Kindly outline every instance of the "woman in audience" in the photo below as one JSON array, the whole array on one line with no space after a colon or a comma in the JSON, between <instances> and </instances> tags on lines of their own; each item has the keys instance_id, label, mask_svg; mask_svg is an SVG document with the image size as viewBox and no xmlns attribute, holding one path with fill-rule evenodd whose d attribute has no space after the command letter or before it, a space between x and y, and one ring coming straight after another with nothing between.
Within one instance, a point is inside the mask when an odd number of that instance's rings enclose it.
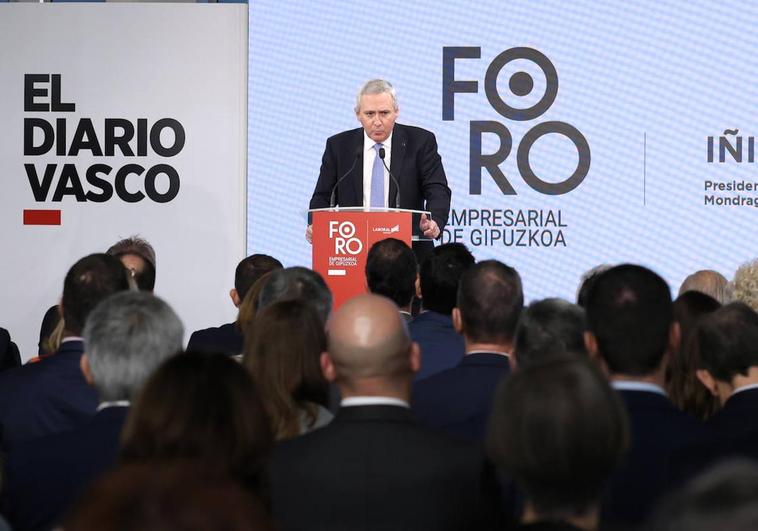
<instances>
[{"instance_id":1,"label":"woman in audience","mask_svg":"<svg viewBox=\"0 0 758 531\"><path fill-rule=\"evenodd\" d=\"M264 411L255 387L248 373L235 360L213 353L188 353L175 356L163 364L147 382L130 412L122 436L121 463L145 463L175 460L192 460L208 466L216 467L232 476L251 491L257 493L265 492L266 471L265 467L272 444L272 438Z\"/></svg>"},{"instance_id":2,"label":"woman in audience","mask_svg":"<svg viewBox=\"0 0 758 531\"><path fill-rule=\"evenodd\" d=\"M239 308L237 322L238 326L242 332L244 337L247 329L248 335L252 329L252 324L258 309L258 301L261 290L265 285L271 273L266 273L257 280L250 288L246 294Z\"/></svg>"},{"instance_id":3,"label":"woman in audience","mask_svg":"<svg viewBox=\"0 0 758 531\"><path fill-rule=\"evenodd\" d=\"M698 323L703 316L713 312L721 306L719 302L707 295L696 291L686 291L673 302L674 319L679 323L681 332L680 350L672 353L666 375L666 390L669 397L675 407L701 420L705 420L714 414L720 407L718 401L700 382L697 378L695 372L697 368L697 343L694 332Z\"/></svg>"},{"instance_id":4,"label":"woman in audience","mask_svg":"<svg viewBox=\"0 0 758 531\"><path fill-rule=\"evenodd\" d=\"M516 529L543 530L579 530L592 531L598 529L600 496L606 481L621 460L628 445L628 420L620 398L600 373L587 359L554 359L522 368L505 379L496 393L487 441L488 452L494 464L515 481L525 496L525 505L521 525Z\"/></svg>"},{"instance_id":5,"label":"woman in audience","mask_svg":"<svg viewBox=\"0 0 758 531\"><path fill-rule=\"evenodd\" d=\"M243 330L246 339L243 363L251 372L260 390L275 438L281 440L294 437L328 423L332 416L326 408L328 404L329 389L320 367L320 354L326 350L326 340L323 324L315 311L307 302L300 300L290 300L271 304L259 312L248 330Z\"/></svg>"}]
</instances>

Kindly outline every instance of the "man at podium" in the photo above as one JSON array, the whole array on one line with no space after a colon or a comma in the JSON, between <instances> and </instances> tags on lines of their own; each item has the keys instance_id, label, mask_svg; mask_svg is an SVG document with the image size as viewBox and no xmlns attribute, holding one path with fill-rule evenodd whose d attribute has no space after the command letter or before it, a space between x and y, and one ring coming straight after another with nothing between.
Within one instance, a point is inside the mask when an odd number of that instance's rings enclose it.
<instances>
[{"instance_id":1,"label":"man at podium","mask_svg":"<svg viewBox=\"0 0 758 531\"><path fill-rule=\"evenodd\" d=\"M345 207L364 206L382 208L398 208L429 211L433 216L429 220L424 214L419 222L419 227L425 238L438 239L448 219L451 195L433 132L419 128L395 123L399 110L394 87L383 79L373 79L364 84L357 96L355 110L356 116L362 127L342 132L329 138L326 143L319 177L310 202L310 209L339 205ZM414 242L414 249L418 255L424 253L424 247L431 247L431 242ZM312 233L310 224L305 235L310 242Z\"/></svg>"}]
</instances>

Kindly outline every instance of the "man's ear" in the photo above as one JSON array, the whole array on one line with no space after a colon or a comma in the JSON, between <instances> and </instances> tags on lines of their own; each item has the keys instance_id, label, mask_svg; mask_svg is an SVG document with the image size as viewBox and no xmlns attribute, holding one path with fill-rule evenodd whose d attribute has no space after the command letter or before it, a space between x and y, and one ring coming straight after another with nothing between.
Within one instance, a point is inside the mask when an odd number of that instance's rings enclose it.
<instances>
[{"instance_id":1,"label":"man's ear","mask_svg":"<svg viewBox=\"0 0 758 531\"><path fill-rule=\"evenodd\" d=\"M86 353L83 353L80 359L80 369L85 379L89 385L93 385L93 380L88 359Z\"/></svg>"},{"instance_id":2,"label":"man's ear","mask_svg":"<svg viewBox=\"0 0 758 531\"><path fill-rule=\"evenodd\" d=\"M600 352L596 336L591 331L585 331L583 335L585 346L588 353L589 359L593 361L607 377L611 375L607 365Z\"/></svg>"},{"instance_id":3,"label":"man's ear","mask_svg":"<svg viewBox=\"0 0 758 531\"><path fill-rule=\"evenodd\" d=\"M514 351L508 356L508 360L510 369L511 372L515 372L518 368L518 364L516 352Z\"/></svg>"},{"instance_id":4,"label":"man's ear","mask_svg":"<svg viewBox=\"0 0 758 531\"><path fill-rule=\"evenodd\" d=\"M421 356L421 350L419 344L415 342L412 342L409 354L409 359L411 370L415 374L420 370L422 361Z\"/></svg>"},{"instance_id":5,"label":"man's ear","mask_svg":"<svg viewBox=\"0 0 758 531\"><path fill-rule=\"evenodd\" d=\"M699 369L695 371L696 377L702 384L714 397L718 397L718 389L716 380L708 370L704 369Z\"/></svg>"},{"instance_id":6,"label":"man's ear","mask_svg":"<svg viewBox=\"0 0 758 531\"><path fill-rule=\"evenodd\" d=\"M454 307L451 315L453 323L453 326L455 330L459 335L463 335L464 333L462 318L459 308Z\"/></svg>"},{"instance_id":7,"label":"man's ear","mask_svg":"<svg viewBox=\"0 0 758 531\"><path fill-rule=\"evenodd\" d=\"M422 300L423 298L421 293L420 276L417 272L415 283L415 295L417 299Z\"/></svg>"},{"instance_id":8,"label":"man's ear","mask_svg":"<svg viewBox=\"0 0 758 531\"><path fill-rule=\"evenodd\" d=\"M231 299L235 307L239 308L242 302L236 289L237 288L232 288L229 293Z\"/></svg>"},{"instance_id":9,"label":"man's ear","mask_svg":"<svg viewBox=\"0 0 758 531\"><path fill-rule=\"evenodd\" d=\"M326 380L331 383L336 380L336 371L333 363L328 353L329 352L322 352L320 358L320 364L322 372Z\"/></svg>"}]
</instances>

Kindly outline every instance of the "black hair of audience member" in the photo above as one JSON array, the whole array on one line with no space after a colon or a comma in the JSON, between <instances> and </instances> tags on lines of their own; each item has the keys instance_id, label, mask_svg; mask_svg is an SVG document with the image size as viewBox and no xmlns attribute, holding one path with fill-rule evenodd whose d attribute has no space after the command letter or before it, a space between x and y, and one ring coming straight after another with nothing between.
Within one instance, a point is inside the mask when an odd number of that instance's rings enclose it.
<instances>
[{"instance_id":1,"label":"black hair of audience member","mask_svg":"<svg viewBox=\"0 0 758 531\"><path fill-rule=\"evenodd\" d=\"M531 365L515 372L501 382L495 396L486 443L488 454L497 467L515 480L525 494L527 505L539 520L564 520L585 515L597 507L606 481L621 461L629 443L628 419L622 401L595 365L587 359L576 358L555 358Z\"/></svg>"},{"instance_id":2,"label":"black hair of audience member","mask_svg":"<svg viewBox=\"0 0 758 531\"><path fill-rule=\"evenodd\" d=\"M745 304L740 302L736 302L724 306L700 320L697 330L699 362L699 368L706 369L717 380L731 383L732 379L738 375L747 376L749 367L758 366L758 314Z\"/></svg>"},{"instance_id":3,"label":"black hair of audience member","mask_svg":"<svg viewBox=\"0 0 758 531\"><path fill-rule=\"evenodd\" d=\"M585 356L584 333L586 327L585 314L583 308L562 299L554 298L546 298L532 303L523 310L517 327L513 354L520 368L530 363L539 362L543 359L558 354L579 353Z\"/></svg>"},{"instance_id":4,"label":"black hair of audience member","mask_svg":"<svg viewBox=\"0 0 758 531\"><path fill-rule=\"evenodd\" d=\"M38 356L48 355L54 352L49 346L50 341L50 337L54 332L58 326L62 318L60 311L60 306L56 304L48 309L44 315L42 321L39 334L38 351Z\"/></svg>"},{"instance_id":5,"label":"black hair of audience member","mask_svg":"<svg viewBox=\"0 0 758 531\"><path fill-rule=\"evenodd\" d=\"M646 529L650 531L711 531L715 530L734 531L753 531L758 528L758 505L755 500L758 493L758 465L752 460L736 459L719 464L693 480L680 490L671 495L662 502Z\"/></svg>"},{"instance_id":6,"label":"black hair of audience member","mask_svg":"<svg viewBox=\"0 0 758 531\"><path fill-rule=\"evenodd\" d=\"M0 371L11 368L17 367L21 365L20 353L18 347L11 339L10 333L5 328L0 328Z\"/></svg>"},{"instance_id":7,"label":"black hair of audience member","mask_svg":"<svg viewBox=\"0 0 758 531\"><path fill-rule=\"evenodd\" d=\"M133 464L119 466L95 481L84 493L64 521L63 528L69 531L267 531L273 529L263 503L229 476L216 469L188 461Z\"/></svg>"},{"instance_id":8,"label":"black hair of audience member","mask_svg":"<svg viewBox=\"0 0 758 531\"><path fill-rule=\"evenodd\" d=\"M282 269L278 269L270 272L264 285L261 290L257 307L257 312L275 302L286 300L302 299L308 301L315 309L325 324L332 309L332 294L320 274L310 269L299 266L295 266Z\"/></svg>"},{"instance_id":9,"label":"black hair of audience member","mask_svg":"<svg viewBox=\"0 0 758 531\"><path fill-rule=\"evenodd\" d=\"M576 304L581 307L586 309L587 298L591 288L598 276L613 267L607 264L600 264L587 271L582 275L580 287L577 292L577 300Z\"/></svg>"},{"instance_id":10,"label":"black hair of audience member","mask_svg":"<svg viewBox=\"0 0 758 531\"><path fill-rule=\"evenodd\" d=\"M652 270L637 265L625 264L610 269L600 274L594 281L588 295L586 310L588 330L595 336L599 352L611 373L639 376L652 373L660 366L669 347L673 313L670 289L664 280Z\"/></svg>"},{"instance_id":11,"label":"black hair of audience member","mask_svg":"<svg viewBox=\"0 0 758 531\"><path fill-rule=\"evenodd\" d=\"M473 342L484 343L512 343L524 300L521 280L517 270L496 260L486 260L471 266L461 277L457 298L457 306L460 311L464 335Z\"/></svg>"},{"instance_id":12,"label":"black hair of audience member","mask_svg":"<svg viewBox=\"0 0 758 531\"><path fill-rule=\"evenodd\" d=\"M128 268L129 273L134 279L139 290L144 291L153 292L156 280L156 255L154 249L150 243L144 239L138 236L131 236L131 237L121 240L109 248L106 253L119 259L123 262L124 258L131 255L139 258L141 263L141 267Z\"/></svg>"},{"instance_id":13,"label":"black hair of audience member","mask_svg":"<svg viewBox=\"0 0 758 531\"><path fill-rule=\"evenodd\" d=\"M80 337L87 317L98 303L114 293L129 289L127 271L119 259L107 254L100 253L89 255L77 261L68 272L65 278L62 299L62 310L66 334Z\"/></svg>"},{"instance_id":14,"label":"black hair of audience member","mask_svg":"<svg viewBox=\"0 0 758 531\"><path fill-rule=\"evenodd\" d=\"M685 291L673 301L673 312L674 320L679 323L681 334L680 348L670 358L666 376L666 392L673 404L679 409L702 420L709 418L718 409L719 404L715 397L697 380L696 372L699 364L696 331L697 324L705 316L717 310L721 305L717 300L701 292L695 291Z\"/></svg>"},{"instance_id":15,"label":"black hair of audience member","mask_svg":"<svg viewBox=\"0 0 758 531\"><path fill-rule=\"evenodd\" d=\"M402 241L394 238L386 238L375 243L370 249L367 256L365 271L369 292L384 296L392 300L398 307L403 308L409 305L414 297L418 268L415 255L410 247Z\"/></svg>"},{"instance_id":16,"label":"black hair of audience member","mask_svg":"<svg viewBox=\"0 0 758 531\"><path fill-rule=\"evenodd\" d=\"M238 362L226 356L208 352L187 352L173 357L164 362L148 380L131 409L122 433L120 459L122 463L143 463L182 459L193 460L208 466L214 466L229 474L251 491L265 496L267 479L265 466L273 443L268 421L259 395L250 375Z\"/></svg>"},{"instance_id":17,"label":"black hair of audience member","mask_svg":"<svg viewBox=\"0 0 758 531\"><path fill-rule=\"evenodd\" d=\"M260 278L267 273L276 269L283 269L282 263L274 257L264 254L254 254L241 260L236 268L234 286L240 301L244 300L245 296L252 285Z\"/></svg>"},{"instance_id":18,"label":"black hair of audience member","mask_svg":"<svg viewBox=\"0 0 758 531\"><path fill-rule=\"evenodd\" d=\"M420 288L422 299L422 305L425 310L429 310L449 316L456 305L458 288L461 276L467 270L475 264L475 258L463 243L446 243L434 248L433 252L425 258L420 267Z\"/></svg>"},{"instance_id":19,"label":"black hair of audience member","mask_svg":"<svg viewBox=\"0 0 758 531\"><path fill-rule=\"evenodd\" d=\"M327 348L324 326L316 312L307 302L300 300L276 302L261 310L251 322L251 330L242 330L246 339L242 364L251 372L258 387L276 439L280 440L295 437L301 433L300 416L304 413L308 423L306 427L312 427L318 419L318 406L329 407L329 384L321 371L320 356Z\"/></svg>"}]
</instances>

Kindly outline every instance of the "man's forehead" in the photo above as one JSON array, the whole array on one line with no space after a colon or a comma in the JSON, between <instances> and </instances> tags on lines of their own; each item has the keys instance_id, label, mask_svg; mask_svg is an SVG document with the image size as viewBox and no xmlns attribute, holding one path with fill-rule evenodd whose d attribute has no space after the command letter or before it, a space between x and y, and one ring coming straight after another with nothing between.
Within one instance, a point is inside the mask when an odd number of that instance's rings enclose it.
<instances>
[{"instance_id":1,"label":"man's forehead","mask_svg":"<svg viewBox=\"0 0 758 531\"><path fill-rule=\"evenodd\" d=\"M394 107L391 95L388 93L381 93L379 94L366 94L361 96L360 101L360 111L363 112L371 111L392 110Z\"/></svg>"}]
</instances>

